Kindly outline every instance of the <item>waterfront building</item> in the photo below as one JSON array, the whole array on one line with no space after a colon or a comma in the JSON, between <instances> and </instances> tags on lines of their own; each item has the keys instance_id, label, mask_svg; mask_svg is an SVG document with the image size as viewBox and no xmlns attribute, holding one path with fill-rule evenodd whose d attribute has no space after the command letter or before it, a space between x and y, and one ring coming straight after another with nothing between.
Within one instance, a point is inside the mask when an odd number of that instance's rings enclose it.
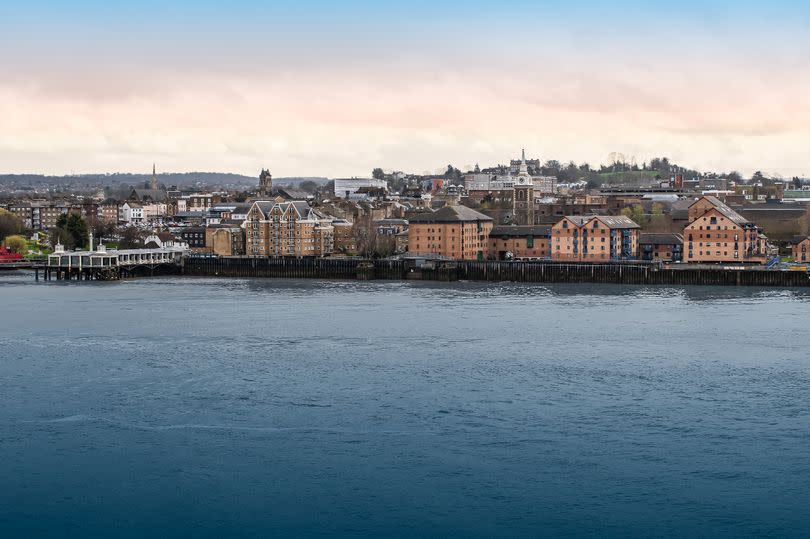
<instances>
[{"instance_id":1,"label":"waterfront building","mask_svg":"<svg viewBox=\"0 0 810 539\"><path fill-rule=\"evenodd\" d=\"M641 233L639 236L639 258L646 261L659 260L663 262L674 262L681 261L683 257L683 237L681 234L667 233Z\"/></svg>"},{"instance_id":2,"label":"waterfront building","mask_svg":"<svg viewBox=\"0 0 810 539\"><path fill-rule=\"evenodd\" d=\"M451 259L464 260L484 260L487 255L489 234L493 225L492 218L465 206L445 206L437 211L413 215L409 220L408 252L414 255L435 255Z\"/></svg>"},{"instance_id":3,"label":"waterfront building","mask_svg":"<svg viewBox=\"0 0 810 539\"><path fill-rule=\"evenodd\" d=\"M736 262L761 264L767 260L767 239L755 225L713 196L704 196L689 206L689 224L684 228L685 254L685 261L692 263L731 263Z\"/></svg>"},{"instance_id":4,"label":"waterfront building","mask_svg":"<svg viewBox=\"0 0 810 539\"><path fill-rule=\"evenodd\" d=\"M551 256L553 260L585 262L600 262L635 259L637 255L639 230L640 226L626 216L566 216L552 227L551 242Z\"/></svg>"},{"instance_id":5,"label":"waterfront building","mask_svg":"<svg viewBox=\"0 0 810 539\"><path fill-rule=\"evenodd\" d=\"M408 252L408 246L409 230L405 229L395 235L395 254L402 254Z\"/></svg>"},{"instance_id":6,"label":"waterfront building","mask_svg":"<svg viewBox=\"0 0 810 539\"><path fill-rule=\"evenodd\" d=\"M238 226L215 225L206 228L206 236L205 243L208 250L214 254L220 256L237 256L245 254L245 230Z\"/></svg>"},{"instance_id":7,"label":"waterfront building","mask_svg":"<svg viewBox=\"0 0 810 539\"><path fill-rule=\"evenodd\" d=\"M805 263L810 262L810 237L801 237L799 238L795 238L791 243L791 252L794 263L795 262Z\"/></svg>"},{"instance_id":8,"label":"waterfront building","mask_svg":"<svg viewBox=\"0 0 810 539\"><path fill-rule=\"evenodd\" d=\"M187 250L180 247L145 249L108 250L102 243L94 250L91 235L90 249L86 251L66 251L60 243L56 245L53 253L47 256L47 268L59 269L70 272L74 271L111 269L122 267L153 266L178 264Z\"/></svg>"},{"instance_id":9,"label":"waterfront building","mask_svg":"<svg viewBox=\"0 0 810 539\"><path fill-rule=\"evenodd\" d=\"M201 226L187 226L179 229L179 231L175 234L192 249L199 250L204 249L206 245L205 240L205 227Z\"/></svg>"},{"instance_id":10,"label":"waterfront building","mask_svg":"<svg viewBox=\"0 0 810 539\"><path fill-rule=\"evenodd\" d=\"M490 232L488 249L489 257L499 260L514 259L542 259L550 257L551 227L542 225L533 225L531 226L494 226Z\"/></svg>"},{"instance_id":11,"label":"waterfront building","mask_svg":"<svg viewBox=\"0 0 810 539\"><path fill-rule=\"evenodd\" d=\"M268 257L317 257L330 256L334 248L334 228L332 224L333 219L310 207L306 201L279 202L275 201L255 201L248 213L245 224L246 236L246 252L247 256Z\"/></svg>"},{"instance_id":12,"label":"waterfront building","mask_svg":"<svg viewBox=\"0 0 810 539\"><path fill-rule=\"evenodd\" d=\"M373 224L378 234L382 236L393 236L407 230L409 224L407 220L403 219L395 219L383 219L375 220Z\"/></svg>"},{"instance_id":13,"label":"waterfront building","mask_svg":"<svg viewBox=\"0 0 810 539\"><path fill-rule=\"evenodd\" d=\"M336 219L332 221L333 231L333 251L338 254L353 255L357 255L356 241L354 231L354 224L345 219Z\"/></svg>"},{"instance_id":14,"label":"waterfront building","mask_svg":"<svg viewBox=\"0 0 810 539\"><path fill-rule=\"evenodd\" d=\"M144 238L144 248L154 248L163 249L178 248L186 250L190 248L189 244L181 240L171 233L166 231L162 231L150 235Z\"/></svg>"}]
</instances>

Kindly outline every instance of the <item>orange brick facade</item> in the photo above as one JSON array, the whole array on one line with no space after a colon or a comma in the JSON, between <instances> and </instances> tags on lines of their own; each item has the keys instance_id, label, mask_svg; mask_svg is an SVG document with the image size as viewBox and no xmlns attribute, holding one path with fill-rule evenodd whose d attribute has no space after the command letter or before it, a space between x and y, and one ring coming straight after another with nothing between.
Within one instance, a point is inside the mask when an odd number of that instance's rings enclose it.
<instances>
[{"instance_id":1,"label":"orange brick facade","mask_svg":"<svg viewBox=\"0 0 810 539\"><path fill-rule=\"evenodd\" d=\"M245 248L247 256L270 257L320 257L332 255L333 250L333 228L330 221L315 213L306 202L284 202L280 203L264 202L256 202L249 210L245 224L246 229Z\"/></svg>"},{"instance_id":2,"label":"orange brick facade","mask_svg":"<svg viewBox=\"0 0 810 539\"><path fill-rule=\"evenodd\" d=\"M484 259L487 255L489 232L492 227L492 222L480 222L476 223L435 223L431 224L415 223L410 224L408 239L408 251L412 254L433 254L458 260L473 260Z\"/></svg>"},{"instance_id":3,"label":"orange brick facade","mask_svg":"<svg viewBox=\"0 0 810 539\"><path fill-rule=\"evenodd\" d=\"M411 219L408 234L408 252L413 255L435 255L457 260L483 260L487 257L490 231L493 225L492 219L469 208L460 207L445 207L432 214L420 215Z\"/></svg>"},{"instance_id":4,"label":"orange brick facade","mask_svg":"<svg viewBox=\"0 0 810 539\"><path fill-rule=\"evenodd\" d=\"M806 238L796 243L794 243L792 247L792 257L795 262L805 263L810 262L810 238Z\"/></svg>"},{"instance_id":5,"label":"orange brick facade","mask_svg":"<svg viewBox=\"0 0 810 539\"><path fill-rule=\"evenodd\" d=\"M689 210L690 217L697 216L684 228L684 261L691 263L764 263L767 259L767 251L766 238L760 234L756 226L746 220L722 203L712 197L703 197L692 205Z\"/></svg>"},{"instance_id":6,"label":"orange brick facade","mask_svg":"<svg viewBox=\"0 0 810 539\"><path fill-rule=\"evenodd\" d=\"M550 247L552 259L560 261L593 262L604 262L612 260L628 260L637 258L638 246L639 226L631 220L625 217L594 216L588 217L569 217L564 218L552 227Z\"/></svg>"},{"instance_id":7,"label":"orange brick facade","mask_svg":"<svg viewBox=\"0 0 810 539\"><path fill-rule=\"evenodd\" d=\"M489 236L488 259L503 260L511 257L515 259L544 259L550 257L550 227L497 226L492 229Z\"/></svg>"}]
</instances>

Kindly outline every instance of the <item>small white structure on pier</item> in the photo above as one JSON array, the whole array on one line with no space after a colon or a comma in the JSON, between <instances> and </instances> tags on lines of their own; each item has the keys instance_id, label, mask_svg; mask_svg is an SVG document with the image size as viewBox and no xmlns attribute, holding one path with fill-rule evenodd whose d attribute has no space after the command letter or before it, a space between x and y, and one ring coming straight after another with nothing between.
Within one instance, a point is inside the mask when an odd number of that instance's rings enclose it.
<instances>
[{"instance_id":1,"label":"small white structure on pier","mask_svg":"<svg viewBox=\"0 0 810 539\"><path fill-rule=\"evenodd\" d=\"M152 266L164 264L176 264L180 262L187 249L177 247L150 249L107 250L104 245L99 245L96 250L67 252L61 245L57 244L54 253L48 256L48 268L70 269L119 268L139 266Z\"/></svg>"}]
</instances>

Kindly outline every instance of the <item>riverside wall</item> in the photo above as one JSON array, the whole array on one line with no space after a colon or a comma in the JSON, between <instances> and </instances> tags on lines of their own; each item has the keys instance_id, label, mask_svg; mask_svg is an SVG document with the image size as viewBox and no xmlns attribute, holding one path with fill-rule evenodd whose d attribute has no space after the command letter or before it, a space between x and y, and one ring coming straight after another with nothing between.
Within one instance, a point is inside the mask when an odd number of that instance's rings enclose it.
<instances>
[{"instance_id":1,"label":"riverside wall","mask_svg":"<svg viewBox=\"0 0 810 539\"><path fill-rule=\"evenodd\" d=\"M810 287L810 276L807 272L753 269L691 268L685 265L677 268L664 268L642 263L584 264L541 262L507 262L485 261L432 262L418 266L411 260L320 259L224 257L220 258L201 258L191 257L183 260L182 274L192 276L280 278L351 279L369 280L482 281L504 281L542 283L593 283L643 285L701 285L724 286Z\"/></svg>"}]
</instances>

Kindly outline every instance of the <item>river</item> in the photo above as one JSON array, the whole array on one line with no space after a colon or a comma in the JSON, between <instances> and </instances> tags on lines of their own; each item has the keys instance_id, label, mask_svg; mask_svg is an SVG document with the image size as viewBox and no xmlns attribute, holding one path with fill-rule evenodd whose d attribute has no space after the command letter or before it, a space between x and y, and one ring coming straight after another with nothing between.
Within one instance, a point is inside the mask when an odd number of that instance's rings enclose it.
<instances>
[{"instance_id":1,"label":"river","mask_svg":"<svg viewBox=\"0 0 810 539\"><path fill-rule=\"evenodd\" d=\"M0 272L0 536L184 537L353 536L750 536L810 535L810 364L808 328L809 291L695 287L650 288L595 285L554 285L161 278L116 282L35 282L30 272Z\"/></svg>"}]
</instances>

